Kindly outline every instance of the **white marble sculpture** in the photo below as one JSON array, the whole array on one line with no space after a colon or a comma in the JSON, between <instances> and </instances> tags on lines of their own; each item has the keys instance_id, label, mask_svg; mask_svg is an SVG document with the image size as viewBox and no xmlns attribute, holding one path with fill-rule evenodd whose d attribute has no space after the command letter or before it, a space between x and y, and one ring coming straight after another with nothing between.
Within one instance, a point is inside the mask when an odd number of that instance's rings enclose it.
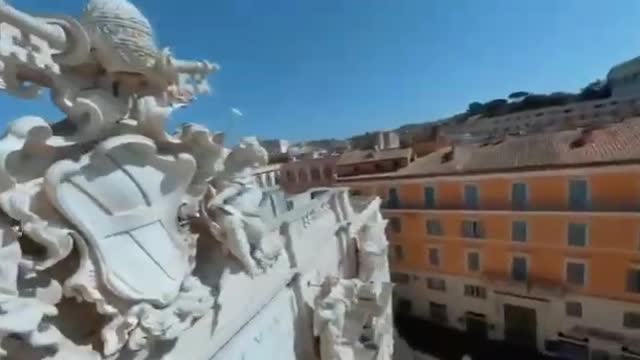
<instances>
[{"instance_id":1,"label":"white marble sculpture","mask_svg":"<svg viewBox=\"0 0 640 360\"><path fill-rule=\"evenodd\" d=\"M0 207L7 217L2 222L2 247L0 251L0 337L17 336L33 348L52 348L57 351L70 343L50 321L58 312L56 306L64 296L91 303L106 320L100 334L103 357L117 357L122 350L151 352L158 343L173 340L213 306L212 291L191 274L195 265L196 237L183 221L198 214L198 203L222 159L222 146L205 128L186 125L175 137L164 133L165 122L172 110L189 101L196 94L207 91L206 75L218 68L208 63L176 60L165 50L157 50L148 20L126 0L91 0L80 22L70 18L34 18L0 2L0 75L4 90L15 96L34 97L42 87L50 87L53 101L68 117L53 125L38 117L24 117L14 121L0 143ZM49 281L47 288L20 289L26 285L18 280L26 276ZM23 253L22 238L34 242L39 256ZM70 268L69 276L61 278L47 270L58 266ZM84 349L88 359L97 354L92 350ZM37 296L21 296L29 290ZM72 349L75 354L82 353L82 349Z\"/></svg>"},{"instance_id":2,"label":"white marble sculpture","mask_svg":"<svg viewBox=\"0 0 640 360\"><path fill-rule=\"evenodd\" d=\"M171 136L164 128L171 113L208 91L207 76L218 69L216 64L175 59L167 49L158 50L149 21L128 0L90 0L80 21L69 17L33 17L0 1L0 90L12 96L26 98L37 97L41 89L50 89L52 101L66 116L54 124L34 115L12 120L0 142L0 357L12 359L127 359L222 359L225 353L246 352L244 348L228 345L263 311L277 298L296 324L271 324L278 329L297 327L295 336L313 338L313 323L322 340L323 355L335 351L345 354L374 349L378 360L390 359L383 350L391 343L388 269L384 223L374 202L360 216L350 207L346 190L333 190L285 216L267 222L258 214L265 195L255 181L252 168L266 164L267 154L254 138L245 138L231 151L223 146L223 136L197 124L185 123ZM317 267L326 274L353 268L357 261L362 269L355 279L330 280L314 305L291 297L313 297L313 287L292 284ZM351 259L348 251L335 252L338 237L353 232L359 236L360 259ZM311 353L307 347L292 345L287 357ZM345 232L350 223L366 224ZM239 261L242 271L229 271ZM315 310L317 321L306 320ZM266 358L257 350L253 359ZM327 257L317 257L315 251L322 251ZM357 331L344 330L354 324Z\"/></svg>"},{"instance_id":3,"label":"white marble sculpture","mask_svg":"<svg viewBox=\"0 0 640 360\"><path fill-rule=\"evenodd\" d=\"M375 281L376 282L390 282L388 255L388 243L385 234L385 229L389 220L379 219L375 221L365 224L363 227L359 245L361 250L359 253L359 262L360 266L359 273L359 279L365 282Z\"/></svg>"},{"instance_id":4,"label":"white marble sculpture","mask_svg":"<svg viewBox=\"0 0 640 360\"><path fill-rule=\"evenodd\" d=\"M321 360L355 360L371 358L366 349L378 350L379 345L375 343L375 329L372 328L377 318L385 316L390 305L391 293L390 283L372 282L365 283L358 279L341 279L334 276L328 276L322 284L322 288L315 300L314 325L314 334L320 338L320 352Z\"/></svg>"},{"instance_id":5,"label":"white marble sculpture","mask_svg":"<svg viewBox=\"0 0 640 360\"><path fill-rule=\"evenodd\" d=\"M217 193L214 189L209 195L209 199L204 210L205 216L212 219L209 223L210 230L215 237L223 243L224 248L239 260L247 272L253 277L267 268L281 252L283 245L278 237L269 236L267 228L264 222L260 217L258 209L263 198L263 193L253 174L253 168L267 164L268 154L255 137L242 138L240 143L227 155L224 164L224 173L215 179Z\"/></svg>"}]
</instances>

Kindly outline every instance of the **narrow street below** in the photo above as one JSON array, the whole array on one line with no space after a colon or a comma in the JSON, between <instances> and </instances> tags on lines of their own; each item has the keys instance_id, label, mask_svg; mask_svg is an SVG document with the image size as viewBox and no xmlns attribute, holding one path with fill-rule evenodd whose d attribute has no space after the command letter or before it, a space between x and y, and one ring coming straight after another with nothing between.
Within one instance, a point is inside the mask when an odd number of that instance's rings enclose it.
<instances>
[{"instance_id":1,"label":"narrow street below","mask_svg":"<svg viewBox=\"0 0 640 360\"><path fill-rule=\"evenodd\" d=\"M503 342L483 339L471 336L467 333L431 323L415 317L397 314L395 322L398 334L414 349L434 356L442 360L460 360L465 354L470 355L472 360L483 359L491 360L500 359L537 360L552 360L556 358L543 355L534 350L512 346Z\"/></svg>"}]
</instances>

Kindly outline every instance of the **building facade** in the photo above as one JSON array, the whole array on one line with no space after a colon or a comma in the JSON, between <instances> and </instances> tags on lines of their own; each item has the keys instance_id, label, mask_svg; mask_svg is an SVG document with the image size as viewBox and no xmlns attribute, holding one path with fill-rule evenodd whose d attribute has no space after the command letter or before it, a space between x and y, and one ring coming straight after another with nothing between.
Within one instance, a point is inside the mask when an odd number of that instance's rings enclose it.
<instances>
[{"instance_id":1,"label":"building facade","mask_svg":"<svg viewBox=\"0 0 640 360\"><path fill-rule=\"evenodd\" d=\"M322 157L305 157L282 164L280 171L281 176L280 181L284 190L289 193L299 193L315 187L329 187L334 185L336 174L336 166L339 156L329 156Z\"/></svg>"},{"instance_id":2,"label":"building facade","mask_svg":"<svg viewBox=\"0 0 640 360\"><path fill-rule=\"evenodd\" d=\"M259 186L265 191L269 191L275 188L279 188L281 183L281 168L283 164L273 164L259 167L254 170L254 176Z\"/></svg>"},{"instance_id":3,"label":"building facade","mask_svg":"<svg viewBox=\"0 0 640 360\"><path fill-rule=\"evenodd\" d=\"M640 93L640 57L637 57L614 66L607 75L607 79L612 91L612 96L617 97L623 97L638 96Z\"/></svg>"},{"instance_id":4,"label":"building facade","mask_svg":"<svg viewBox=\"0 0 640 360\"><path fill-rule=\"evenodd\" d=\"M261 140L260 142L261 146L265 148L269 154L282 154L287 153L290 145L289 141L281 139L270 139L268 140Z\"/></svg>"},{"instance_id":5,"label":"building facade","mask_svg":"<svg viewBox=\"0 0 640 360\"><path fill-rule=\"evenodd\" d=\"M501 116L489 117L476 117L465 123L463 130L475 136L482 137L502 136L512 134L519 134L572 129L583 126L609 124L630 117L640 115L640 92L634 95L623 97L614 97L607 99L574 103L567 105L519 112Z\"/></svg>"},{"instance_id":6,"label":"building facade","mask_svg":"<svg viewBox=\"0 0 640 360\"><path fill-rule=\"evenodd\" d=\"M409 140L409 144L416 157L424 156L444 147L451 145L452 140L446 136L445 127L441 125L433 125L435 126L426 127L420 132L412 135Z\"/></svg>"},{"instance_id":7,"label":"building facade","mask_svg":"<svg viewBox=\"0 0 640 360\"><path fill-rule=\"evenodd\" d=\"M375 131L377 132L368 133L361 135L355 136L350 139L351 148L360 150L379 149L391 149L400 147L400 135L394 131Z\"/></svg>"},{"instance_id":8,"label":"building facade","mask_svg":"<svg viewBox=\"0 0 640 360\"><path fill-rule=\"evenodd\" d=\"M391 244L391 264L397 292L398 310L493 339L502 339L548 352L568 354L576 359L640 359L640 139L640 120L633 119L591 132L569 131L508 139L501 143L445 149L419 159L408 167L392 175L340 179L341 185L348 185L360 194L377 194L386 199L385 217L389 220L388 232Z\"/></svg>"},{"instance_id":9,"label":"building facade","mask_svg":"<svg viewBox=\"0 0 640 360\"><path fill-rule=\"evenodd\" d=\"M340 156L337 162L337 177L344 177L389 172L393 172L405 167L411 163L415 158L414 154L411 148L394 148L396 149L372 150L354 150L346 152Z\"/></svg>"}]
</instances>

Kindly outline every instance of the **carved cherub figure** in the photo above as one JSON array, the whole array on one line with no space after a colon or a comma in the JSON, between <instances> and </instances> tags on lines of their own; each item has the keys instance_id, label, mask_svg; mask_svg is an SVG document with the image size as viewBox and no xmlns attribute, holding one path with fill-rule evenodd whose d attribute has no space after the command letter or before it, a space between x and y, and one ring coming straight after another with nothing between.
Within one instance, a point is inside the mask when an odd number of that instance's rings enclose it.
<instances>
[{"instance_id":1,"label":"carved cherub figure","mask_svg":"<svg viewBox=\"0 0 640 360\"><path fill-rule=\"evenodd\" d=\"M349 346L349 342L345 335L346 321L347 313L356 301L357 293L362 283L358 280L342 280L337 277L329 276L324 280L319 296L315 299L314 326L314 334L320 337L320 351L322 360L354 360L353 348Z\"/></svg>"},{"instance_id":2,"label":"carved cherub figure","mask_svg":"<svg viewBox=\"0 0 640 360\"><path fill-rule=\"evenodd\" d=\"M215 183L215 194L205 207L213 215L213 219L220 227L217 237L222 242L226 249L238 259L251 276L255 276L259 271L259 267L254 257L261 249L260 242L266 233L265 225L258 212L263 194L253 175L253 168L267 164L268 154L260 145L255 137L248 137L242 139L238 145L227 155L224 165L225 169L223 176Z\"/></svg>"},{"instance_id":3,"label":"carved cherub figure","mask_svg":"<svg viewBox=\"0 0 640 360\"><path fill-rule=\"evenodd\" d=\"M377 347L371 327L377 324L388 308L391 295L391 287L380 282L364 282L358 279L343 279L333 276L328 276L323 282L319 293L314 301L314 334L320 337L320 351L322 360L352 360L356 358L355 349L359 346Z\"/></svg>"}]
</instances>

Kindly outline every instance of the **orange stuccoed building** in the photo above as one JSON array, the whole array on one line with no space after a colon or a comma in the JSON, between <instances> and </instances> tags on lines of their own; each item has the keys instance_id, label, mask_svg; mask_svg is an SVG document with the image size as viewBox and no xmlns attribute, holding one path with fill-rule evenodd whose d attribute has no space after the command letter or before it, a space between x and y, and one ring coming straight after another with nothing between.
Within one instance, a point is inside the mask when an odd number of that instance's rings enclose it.
<instances>
[{"instance_id":1,"label":"orange stuccoed building","mask_svg":"<svg viewBox=\"0 0 640 360\"><path fill-rule=\"evenodd\" d=\"M503 339L549 353L571 354L575 358L607 359L611 358L640 359L640 119L634 118L604 128L575 130L507 138L488 142L447 147L425 156L394 172L340 178L337 184L351 186L353 195L377 195L385 199L393 277L396 284L398 310L493 339Z\"/></svg>"}]
</instances>

